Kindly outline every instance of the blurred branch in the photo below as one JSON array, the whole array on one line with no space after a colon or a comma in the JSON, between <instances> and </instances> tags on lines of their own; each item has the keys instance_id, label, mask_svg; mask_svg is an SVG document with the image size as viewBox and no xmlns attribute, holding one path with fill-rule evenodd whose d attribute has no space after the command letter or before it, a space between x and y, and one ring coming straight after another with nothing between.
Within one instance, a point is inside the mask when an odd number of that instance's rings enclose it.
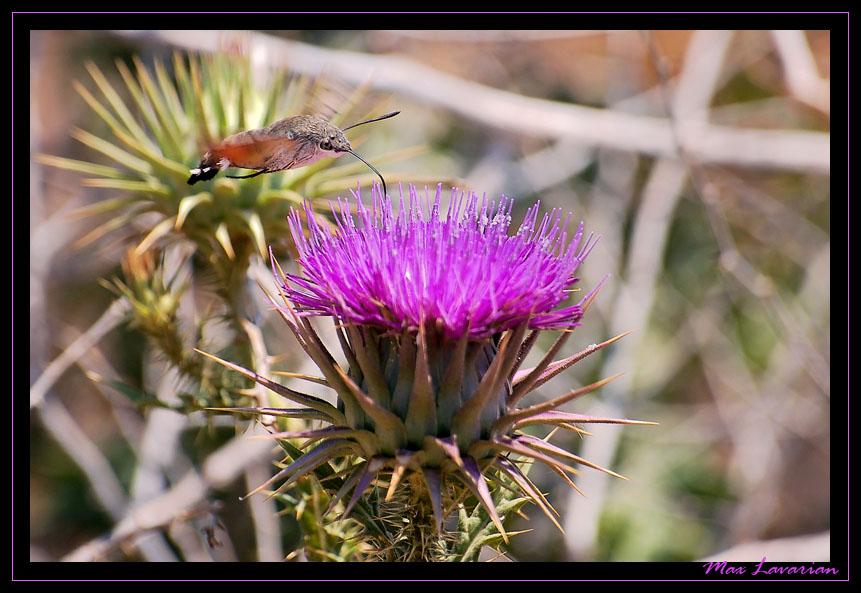
<instances>
[{"instance_id":1,"label":"blurred branch","mask_svg":"<svg viewBox=\"0 0 861 593\"><path fill-rule=\"evenodd\" d=\"M785 80L789 90L796 99L820 111L826 115L830 114L830 87L829 80L820 77L815 60L803 31L795 30L776 30L771 32L779 56L783 65Z\"/></svg>"},{"instance_id":2,"label":"blurred branch","mask_svg":"<svg viewBox=\"0 0 861 593\"><path fill-rule=\"evenodd\" d=\"M680 154L690 173L695 191L699 194L719 248L719 268L751 294L762 301L780 333L790 338L799 359L799 364L807 367L820 388L827 393L830 388L830 374L827 360L821 356L809 338L809 332L803 331L798 317L790 314L789 308L776 289L772 280L748 261L736 247L727 217L721 212L718 188L707 178L702 161L685 147L683 139L679 135L678 142ZM705 119L713 86L691 84L689 93L677 92L672 98L672 118L698 116ZM701 56L708 57L713 50L713 40L708 39L706 35L698 34L692 38L691 45L700 39L702 47L697 50ZM655 59L664 88L669 87L666 73L659 58L656 54ZM701 58L698 64L700 72L705 68ZM718 68L722 62L722 57L716 64ZM721 34L713 31L712 37ZM652 43L651 48L656 49Z\"/></svg>"},{"instance_id":3,"label":"blurred branch","mask_svg":"<svg viewBox=\"0 0 861 593\"><path fill-rule=\"evenodd\" d=\"M372 55L322 48L256 33L243 33L240 42L245 43L253 62L286 67L297 73L312 75L325 73L357 85L370 83L374 88L399 93L438 106L487 125L528 136L556 139L573 139L586 144L675 158L679 151L673 128L684 150L705 164L719 163L754 167L779 168L827 173L830 167L830 134L798 130L762 130L713 125L702 119L671 121L667 118L645 116L527 97L458 78L407 59L385 55ZM166 31L116 31L122 37L150 39L194 51L220 52L225 45L225 34L213 31Z\"/></svg>"},{"instance_id":4,"label":"blurred branch","mask_svg":"<svg viewBox=\"0 0 861 593\"><path fill-rule=\"evenodd\" d=\"M772 519L780 502L780 481L773 478L770 469L783 466L782 452L778 444L782 436L783 429L768 406L755 379L746 368L742 355L725 332L721 322L724 313L716 308L697 312L690 334L698 351L702 353L703 371L715 404L716 412L727 427L726 436L731 444L730 477L741 492L738 503L733 510L730 532L744 538L759 537Z\"/></svg>"},{"instance_id":5,"label":"blurred branch","mask_svg":"<svg viewBox=\"0 0 861 593\"><path fill-rule=\"evenodd\" d=\"M493 43L518 42L528 42L601 36L620 32L611 30L384 30L377 33L385 34L398 38L416 39L424 41L448 43L452 42L467 43L486 42Z\"/></svg>"},{"instance_id":6,"label":"blurred branch","mask_svg":"<svg viewBox=\"0 0 861 593\"><path fill-rule=\"evenodd\" d=\"M60 355L49 364L30 388L30 409L39 406L44 402L46 393L67 369L71 365L84 355L103 337L111 330L121 324L131 310L131 306L127 299L123 297L114 301L96 322L63 351Z\"/></svg>"},{"instance_id":7,"label":"blurred branch","mask_svg":"<svg viewBox=\"0 0 861 593\"><path fill-rule=\"evenodd\" d=\"M811 376L823 393L830 393L830 367L826 358L821 355L809 338L810 334L805 332L804 317L793 315L790 309L778 293L772 280L749 263L733 245L728 230L716 233L720 247L720 269L735 280L742 287L752 295L761 300L776 327L780 329L780 333L788 337L796 352L799 364L808 368ZM705 200L714 228L726 226L726 220L717 211L716 201L713 195Z\"/></svg>"},{"instance_id":8,"label":"blurred branch","mask_svg":"<svg viewBox=\"0 0 861 593\"><path fill-rule=\"evenodd\" d=\"M128 502L125 491L108 461L99 449L87 436L63 404L57 398L46 398L37 409L43 424L64 451L84 473L92 486L92 491L101 506L115 521L125 514Z\"/></svg>"},{"instance_id":9,"label":"blurred branch","mask_svg":"<svg viewBox=\"0 0 861 593\"><path fill-rule=\"evenodd\" d=\"M182 479L165 492L128 510L109 535L92 540L81 546L62 559L66 561L91 561L101 559L124 544L131 542L155 529L159 529L194 513L196 509L210 507L204 502L210 489L226 486L245 470L249 463L269 457L272 449L271 440L253 440L242 437L233 439L208 457L202 467L202 473L190 469ZM248 432L262 434L264 430L255 424Z\"/></svg>"},{"instance_id":10,"label":"blurred branch","mask_svg":"<svg viewBox=\"0 0 861 593\"><path fill-rule=\"evenodd\" d=\"M252 496L249 500L249 509L253 523L257 553L257 560L263 562L282 561L284 556L281 544L280 523L272 518L277 516L278 510L273 499ZM253 355L255 372L264 376L269 376L269 358L262 332L258 326L246 319L241 319L241 324L249 340ZM245 471L247 489L251 491L270 477L268 472L260 463L247 464ZM257 383L253 391L259 407L265 407L269 405L267 391ZM275 416L261 415L258 420L266 427L275 423Z\"/></svg>"},{"instance_id":11,"label":"blurred branch","mask_svg":"<svg viewBox=\"0 0 861 593\"><path fill-rule=\"evenodd\" d=\"M664 255L675 208L683 192L688 171L684 164L668 157L658 161L652 169L634 219L623 278L624 283L619 287L610 329L611 333L645 328L655 299L655 288L661 274ZM731 37L728 31L702 31L694 34L690 40L672 104L671 116L677 111L690 118L705 118ZM569 494L567 519L573 524L566 523L566 547L579 559L593 551L598 532L598 524L607 483L605 473L583 473L578 481L591 496L585 500ZM583 456L599 464L609 464L615 454L621 434L619 427L607 427L601 434L584 442ZM637 339L622 341L608 353L603 372L608 374L636 369ZM606 388L604 402L596 413L624 414L622 407L632 389L635 374L630 373Z\"/></svg>"},{"instance_id":12,"label":"blurred branch","mask_svg":"<svg viewBox=\"0 0 861 593\"><path fill-rule=\"evenodd\" d=\"M267 352L262 332L258 326L246 319L241 319L240 322L248 338L254 360L254 368L257 373L263 376L269 376L269 356ZM266 389L256 383L252 390L258 407L264 408L269 405ZM265 426L271 426L275 421L275 417L270 415L261 415L258 420Z\"/></svg>"},{"instance_id":13,"label":"blurred branch","mask_svg":"<svg viewBox=\"0 0 861 593\"><path fill-rule=\"evenodd\" d=\"M731 562L759 562L765 557L768 562L830 562L830 530L816 534L769 540L746 542L700 560L702 562L722 561Z\"/></svg>"},{"instance_id":14,"label":"blurred branch","mask_svg":"<svg viewBox=\"0 0 861 593\"><path fill-rule=\"evenodd\" d=\"M278 519L278 509L274 499L260 496L252 496L248 501L254 531L258 562L279 562L284 560L284 555L281 543L280 523ZM260 461L252 464L248 464L245 470L245 482L249 492L269 479L271 475L268 469Z\"/></svg>"},{"instance_id":15,"label":"blurred branch","mask_svg":"<svg viewBox=\"0 0 861 593\"><path fill-rule=\"evenodd\" d=\"M733 278L744 288L763 302L772 319L783 335L788 336L799 359L799 366L805 366L824 393L828 393L831 385L827 359L821 356L808 337L811 333L802 326L803 317L791 314L787 305L778 293L773 281L745 259L737 248L727 218L720 210L719 190L706 177L702 162L686 150L680 139L679 148L685 163L690 172L694 186L704 206L720 251L719 260L720 269ZM673 99L671 114L673 118L697 112L708 107L713 88L695 84L690 86L692 93L677 92ZM714 40L705 35L700 34L691 39L691 44L701 39L699 53L706 57L712 50ZM659 72L666 88L666 74L661 68L660 57L656 56ZM701 58L698 63L700 71L704 69ZM723 59L719 59L714 65L718 68ZM720 32L713 32L711 37L718 36ZM705 118L707 114L701 113L701 117ZM699 100L694 96L700 93ZM790 35L790 39L798 40Z\"/></svg>"}]
</instances>

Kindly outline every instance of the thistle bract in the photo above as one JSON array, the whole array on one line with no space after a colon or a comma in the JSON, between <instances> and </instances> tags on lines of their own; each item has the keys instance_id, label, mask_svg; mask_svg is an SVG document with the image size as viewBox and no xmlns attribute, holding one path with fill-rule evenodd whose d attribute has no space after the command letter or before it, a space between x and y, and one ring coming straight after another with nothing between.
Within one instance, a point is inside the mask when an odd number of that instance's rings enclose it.
<instances>
[{"instance_id":1,"label":"thistle bract","mask_svg":"<svg viewBox=\"0 0 861 593\"><path fill-rule=\"evenodd\" d=\"M510 234L512 201L504 196L497 202L453 190L446 213L442 214L440 185L433 199L410 186L408 197L401 196L397 208L375 188L368 207L355 191L356 214L349 199L332 206L334 224L317 216L310 207L291 211L289 222L299 254L302 275L284 274L273 257L273 269L284 302L275 306L323 375L319 381L338 392L336 405L287 388L241 368L229 365L305 408L277 412L319 421L322 427L274 434L279 439L302 439L303 452L258 490L285 478L281 489L335 461L344 479L332 491L332 505L344 500L344 515L349 514L369 488L382 488L387 502L397 496L401 485L409 493L403 502L413 513L408 522L422 523L422 507L438 534L446 514L466 496L478 502L503 539L507 539L494 493L501 486L538 505L558 527L552 507L522 469L521 462L542 462L564 477L577 471L571 464L585 465L616 475L521 429L540 423L580 432L576 424L592 422L639 423L631 420L593 417L558 410L563 404L606 383L608 379L526 407L517 406L525 395L580 359L614 341L617 337L561 360L554 359L593 298L597 287L574 304L564 304L577 280L576 271L596 242L594 235L584 238L582 222L574 229L557 209L541 217L538 203L529 210L516 233ZM331 316L347 365L338 364L312 328L309 317ZM542 329L560 331L558 338L535 368L520 369ZM389 542L401 539L389 533Z\"/></svg>"}]
</instances>

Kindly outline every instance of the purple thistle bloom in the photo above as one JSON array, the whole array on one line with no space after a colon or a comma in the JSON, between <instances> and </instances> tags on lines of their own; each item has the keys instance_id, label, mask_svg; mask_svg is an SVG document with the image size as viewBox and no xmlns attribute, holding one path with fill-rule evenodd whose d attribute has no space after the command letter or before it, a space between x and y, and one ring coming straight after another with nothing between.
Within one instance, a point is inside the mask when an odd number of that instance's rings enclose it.
<instances>
[{"instance_id":1,"label":"purple thistle bloom","mask_svg":"<svg viewBox=\"0 0 861 593\"><path fill-rule=\"evenodd\" d=\"M617 341L624 333L566 358L555 360L599 288L595 288L575 305L561 306L577 279L574 274L598 240L591 234L583 241L582 222L569 239L570 216L563 221L558 209L539 218L539 204L529 209L516 234L510 236L512 201L503 196L498 203L453 189L447 214L441 218L441 185L433 201L410 185L408 205L402 193L396 215L390 199L374 188L372 206L368 209L356 191L357 213L351 213L349 200L339 200L332 225L316 217L309 202L304 205L307 232L298 210L291 210L289 221L304 274L286 276L272 256L273 273L283 292L284 306L273 303L299 343L320 370L323 377L306 378L334 389L339 400L335 403L284 386L226 361L218 361L304 408L256 408L252 412L313 420L330 426L272 433L277 439L303 439L302 453L290 452L292 462L251 493L257 492L282 479L280 491L323 466L323 477L335 470L344 476L340 486L330 482L331 508L343 500L345 517L363 500L365 505L381 505L382 495L364 500L364 491L386 487L375 478L389 475L384 503L389 505L402 492L396 524L414 532L411 536L381 533L377 547L394 558L432 558L450 543L426 538L428 527L440 534L445 516L471 492L505 542L508 538L490 488L506 488L535 503L561 530L551 505L521 469L520 463L540 462L562 476L578 472L571 462L622 477L521 429L542 424L583 434L577 423L647 424L633 420L590 416L563 411L559 407L608 383L614 376L522 408L519 403L536 388L585 357ZM331 315L347 364L338 363L305 317ZM542 330L561 330L558 336L535 367L520 369ZM326 465L343 458L338 470Z\"/></svg>"},{"instance_id":2,"label":"purple thistle bloom","mask_svg":"<svg viewBox=\"0 0 861 593\"><path fill-rule=\"evenodd\" d=\"M303 316L333 315L347 322L396 330L417 331L421 324L435 324L447 338L456 340L468 331L470 339L482 339L514 327L529 319L529 329L569 329L578 325L583 313L580 304L554 309L567 298L568 289L578 280L573 274L598 240L591 233L581 247L583 228L582 221L570 241L568 233L570 214L562 224L561 212L556 208L539 220L539 203L529 209L515 236L508 236L513 201L503 195L498 203L453 189L447 216L440 217L441 183L432 205L426 191L423 201L411 184L407 206L402 192L397 215L393 212L391 199L374 191L372 209L366 208L359 192L352 192L358 203L356 217L350 211L349 200L338 200L338 213L332 205L338 232L319 222L308 202L305 209L309 237L304 234L300 211L292 210L289 219L304 276L287 275L296 288L284 285L285 292Z\"/></svg>"}]
</instances>

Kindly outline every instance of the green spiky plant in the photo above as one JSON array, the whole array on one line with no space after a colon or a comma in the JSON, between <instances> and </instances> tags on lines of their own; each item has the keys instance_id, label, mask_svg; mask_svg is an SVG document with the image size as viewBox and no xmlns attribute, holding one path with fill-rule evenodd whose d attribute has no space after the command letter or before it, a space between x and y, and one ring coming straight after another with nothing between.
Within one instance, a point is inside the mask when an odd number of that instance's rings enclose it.
<instances>
[{"instance_id":1,"label":"green spiky plant","mask_svg":"<svg viewBox=\"0 0 861 593\"><path fill-rule=\"evenodd\" d=\"M285 449L284 467L251 495L281 482L271 495L285 495L293 484L316 480L330 498L328 509L340 518L352 517L362 525L367 558L390 560L475 560L482 545L501 545L508 541L504 519L531 500L561 529L554 509L522 467L524 463L542 462L573 485L566 473L577 473L572 462L621 477L523 429L540 425L583 433L580 423L649 424L633 420L594 417L558 410L560 406L607 383L612 378L592 383L550 400L519 406L529 393L582 358L614 342L620 335L562 360L554 360L596 294L597 288L573 305L561 306L577 279L573 274L595 244L592 236L583 241L583 223L570 238L558 211L538 220L538 205L529 210L517 234L508 236L512 202L504 197L496 204L453 190L447 217L441 217L441 185L434 200L410 187L408 200L402 193L398 210L374 187L373 208L365 208L358 193L355 217L348 202L340 200L334 231L305 204L306 230L296 209L289 219L303 275L285 274L273 256L273 270L283 303L270 299L307 355L315 362L323 376L307 378L335 390L337 404L290 389L235 363L207 354L210 358L304 407L231 411L312 419L317 427L271 433ZM347 366L337 363L311 324L310 317L332 317ZM520 369L540 333L551 329L562 333L535 368ZM454 529L445 528L450 518L457 523Z\"/></svg>"},{"instance_id":2,"label":"green spiky plant","mask_svg":"<svg viewBox=\"0 0 861 593\"><path fill-rule=\"evenodd\" d=\"M187 184L189 169L196 166L207 146L233 133L261 126L307 108L317 90L309 79L276 74L264 88L253 83L249 61L222 54L211 57L186 56L176 52L169 64L156 58L149 69L139 57L133 57L133 68L118 59L119 85L92 62L86 65L96 90L76 81L75 88L104 125L111 137L77 128L71 132L73 137L103 157L99 163L46 155L36 157L44 164L85 174L82 185L109 191L107 198L81 210L77 214L109 217L79 241L80 246L111 233L133 233L129 238L136 245L129 258L140 258L147 253L160 267L166 249L179 244L192 245L196 278L216 296L213 315L224 317L237 336L229 356L252 363L242 324L259 316L249 308L247 273L252 256L266 257L269 245L282 255L287 254L287 215L290 205L352 187L357 182L370 179L370 173L355 176L364 166L360 161L334 166L336 161L327 158L301 169L243 180L220 178L193 186ZM134 302L135 324L155 340L156 346L177 367L208 388L187 396L193 410L218 405L236 405L250 402L226 376L215 375L212 365L202 365L189 346L199 345L198 338L182 338L173 312L154 315L146 308L157 303L146 294L181 293L186 285L164 286L163 273L115 282L115 291ZM337 125L345 118L357 118L362 90L357 90L331 120ZM379 160L402 158L412 151L404 151ZM163 300L159 306L176 305L178 298ZM144 269L130 261L126 268Z\"/></svg>"},{"instance_id":3,"label":"green spiky plant","mask_svg":"<svg viewBox=\"0 0 861 593\"><path fill-rule=\"evenodd\" d=\"M42 164L86 175L81 184L105 193L103 199L75 214L105 219L78 242L78 246L120 235L119 241L131 244L122 261L124 275L104 284L130 304L129 325L147 336L157 355L178 370L185 379L180 405L170 404L134 386L89 374L119 390L139 406L170 407L184 414L216 407L266 405L251 388L254 383L194 354L193 347L212 347L203 330L212 322L228 334L217 353L252 367L263 363L251 344L259 315L250 304L248 269L253 257L268 257L269 247L284 257L289 255L287 214L291 205L337 192L372 178L363 163L325 159L304 168L242 180L219 178L191 186L187 182L190 168L196 167L207 147L221 138L308 110L329 83L278 73L265 85L254 84L249 61L230 55L198 56L175 53L170 61L155 59L149 67L137 56L129 64L118 59L115 73L107 72L90 62L86 66L92 81L73 85L98 119L86 130L75 127L70 134L94 153L93 162L43 154L36 157ZM335 526L327 538L318 538L311 529L306 548L315 559L350 558L354 553L352 546L333 548L333 540L350 541L350 526ZM191 333L181 322L179 310L181 295L191 287L205 287L205 318L196 319ZM364 90L360 88L344 100L330 120L334 125L366 119L375 113L362 110ZM318 519L313 502L322 496L312 484L298 500L283 500L306 527ZM173 250L193 259L192 275L184 280L167 274L167 254ZM280 430L304 428L303 418L277 419ZM414 155L415 148L373 159L378 164Z\"/></svg>"}]
</instances>

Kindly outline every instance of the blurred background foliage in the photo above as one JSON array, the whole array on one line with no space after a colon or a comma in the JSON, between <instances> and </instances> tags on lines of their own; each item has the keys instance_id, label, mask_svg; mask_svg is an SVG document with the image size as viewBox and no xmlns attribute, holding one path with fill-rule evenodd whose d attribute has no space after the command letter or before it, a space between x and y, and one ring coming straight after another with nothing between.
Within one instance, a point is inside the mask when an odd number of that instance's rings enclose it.
<instances>
[{"instance_id":1,"label":"blurred background foliage","mask_svg":"<svg viewBox=\"0 0 861 593\"><path fill-rule=\"evenodd\" d=\"M108 139L113 133L76 88L97 94L96 69L130 106L135 102L121 71L163 71L164 81L179 80L178 63L247 61L261 97L275 76L323 78L335 94L321 101L347 125L376 107L402 110L398 118L357 130L360 154L380 168L394 197L400 180L451 185L515 198L516 221L535 200L570 212L603 238L580 271L586 289L611 274L563 356L627 330L634 333L543 386L536 397L548 398L622 370L624 378L568 406L578 412L657 421L658 427L594 426L593 435L564 446L631 479L623 482L586 469L576 480L586 499L541 466L530 473L563 516L564 535L534 507L526 506L508 527L529 532L513 537L508 555L513 560L691 561L749 542L782 539L802 547L782 549L788 560L827 560L830 522L830 95L830 33L825 31L296 31L273 33L31 31L30 36L31 131L30 262L30 381L33 386L53 360L93 337L30 409L30 560L101 557L112 560L299 560L300 523L271 502L236 500L271 474L273 456L255 449L247 458L229 448L243 431L230 419L178 414L170 394L150 393L164 407L136 406L133 398L161 386L165 362L133 326L106 318L117 294L106 289L104 279L131 278L120 262L146 235L130 233L130 220L82 245L80 239L111 216L82 217L71 214L130 194L149 201L152 188L88 182L80 170L46 162L44 154L111 166L111 160L75 138L77 128ZM262 303L255 311L268 369L302 372L294 341ZM309 183L303 171L282 174L294 192L324 204L356 183ZM173 131L175 175L196 164L194 126ZM222 190L248 207L274 182L262 177L244 183L222 180ZM165 494L178 489L191 474L208 479L206 493L184 507L171 507ZM149 503L167 513L149 529L125 532L128 509ZM265 243L289 249L281 211L264 213ZM365 165L339 158L340 178L373 180ZM264 116L263 102L246 101L248 123ZM363 92L366 107L343 115L357 88ZM300 106L279 102L270 120L284 118ZM245 225L251 259L259 242L253 223ZM178 180L175 191L194 194Z\"/></svg>"}]
</instances>

